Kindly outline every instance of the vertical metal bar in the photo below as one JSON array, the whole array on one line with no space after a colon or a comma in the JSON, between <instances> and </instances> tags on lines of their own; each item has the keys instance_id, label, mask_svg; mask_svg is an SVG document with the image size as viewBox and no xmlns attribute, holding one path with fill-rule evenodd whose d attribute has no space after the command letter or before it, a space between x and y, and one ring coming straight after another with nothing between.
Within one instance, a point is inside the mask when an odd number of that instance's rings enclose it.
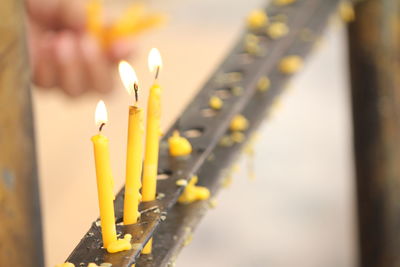
<instances>
[{"instance_id":1,"label":"vertical metal bar","mask_svg":"<svg viewBox=\"0 0 400 267\"><path fill-rule=\"evenodd\" d=\"M359 231L361 251L361 259L360 266L367 267L389 267L400 266L400 119L400 2L396 0L366 0L359 2L356 6L356 21L349 25L349 44L351 72L355 157L357 180L359 219Z\"/></svg>"},{"instance_id":2,"label":"vertical metal bar","mask_svg":"<svg viewBox=\"0 0 400 267\"><path fill-rule=\"evenodd\" d=\"M36 164L30 89L30 80L25 39L24 18L24 8L22 0L1 0L0 5L0 265L14 267L44 267L42 242L41 223L38 190L38 181Z\"/></svg>"}]
</instances>

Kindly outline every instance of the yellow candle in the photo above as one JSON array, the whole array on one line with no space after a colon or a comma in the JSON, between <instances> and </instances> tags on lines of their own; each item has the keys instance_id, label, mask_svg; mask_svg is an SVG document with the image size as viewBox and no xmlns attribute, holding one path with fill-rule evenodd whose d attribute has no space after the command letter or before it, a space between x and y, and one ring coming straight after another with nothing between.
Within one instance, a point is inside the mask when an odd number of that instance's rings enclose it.
<instances>
[{"instance_id":1,"label":"yellow candle","mask_svg":"<svg viewBox=\"0 0 400 267\"><path fill-rule=\"evenodd\" d=\"M99 134L92 137L92 141L94 146L94 151L96 172L99 204L102 233L104 247L107 248L111 243L116 241L117 239L115 223L113 199L114 197L112 185L112 176L110 164L110 160L108 142L108 138L101 134L101 130L107 121L107 111L103 101L99 101L97 105L95 114L96 122L100 127Z\"/></svg>"},{"instance_id":2,"label":"yellow candle","mask_svg":"<svg viewBox=\"0 0 400 267\"><path fill-rule=\"evenodd\" d=\"M150 201L154 200L156 196L158 159L159 149L159 140L161 131L160 128L161 106L161 87L155 82L151 88L148 101L146 133L145 154L143 176L143 186L142 191L143 201ZM162 63L161 57L159 51L153 47L149 54L148 60L150 71L155 72L155 78L157 79ZM150 239L141 253L150 254L152 249L152 239Z\"/></svg>"},{"instance_id":3,"label":"yellow candle","mask_svg":"<svg viewBox=\"0 0 400 267\"><path fill-rule=\"evenodd\" d=\"M161 89L156 83L151 87L148 101L147 118L146 132L145 155L144 161L143 180L143 187L142 189L143 201L151 201L155 199L156 195L156 191L157 173L159 148L160 128L160 114L161 116L160 97Z\"/></svg>"},{"instance_id":4,"label":"yellow candle","mask_svg":"<svg viewBox=\"0 0 400 267\"><path fill-rule=\"evenodd\" d=\"M126 179L124 205L124 219L123 217L124 224L133 224L137 222L140 213L139 213L138 209L141 196L139 191L141 187L141 182L143 143L143 135L144 131L143 122L143 114L142 109L136 106L129 106L128 133L126 166ZM122 82L130 95L135 91L135 95L137 98L138 81L134 70L129 63L122 61L119 65L119 70Z\"/></svg>"},{"instance_id":5,"label":"yellow candle","mask_svg":"<svg viewBox=\"0 0 400 267\"><path fill-rule=\"evenodd\" d=\"M142 156L143 150L142 146L144 129L143 124L143 114L142 109L132 105L129 109L128 137L126 167L126 182L125 187L124 210L124 224L131 224L136 223L140 214L138 210L140 200L141 200L140 190L141 186L142 160Z\"/></svg>"},{"instance_id":6,"label":"yellow candle","mask_svg":"<svg viewBox=\"0 0 400 267\"><path fill-rule=\"evenodd\" d=\"M151 201L155 199L156 195L157 173L159 148L160 128L161 106L161 87L155 82L151 88L148 100L146 133L145 154L144 160L143 181L143 186L142 191L143 201ZM149 57L149 66L151 71L156 71L156 79L161 65L161 57L157 49L153 48L150 52Z\"/></svg>"}]
</instances>

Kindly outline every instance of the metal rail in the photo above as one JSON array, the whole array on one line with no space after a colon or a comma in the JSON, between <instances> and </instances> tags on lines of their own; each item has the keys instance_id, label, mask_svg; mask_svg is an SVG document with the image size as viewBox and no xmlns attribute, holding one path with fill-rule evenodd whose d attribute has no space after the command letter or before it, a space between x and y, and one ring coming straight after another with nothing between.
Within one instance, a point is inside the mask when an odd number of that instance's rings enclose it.
<instances>
[{"instance_id":1,"label":"metal rail","mask_svg":"<svg viewBox=\"0 0 400 267\"><path fill-rule=\"evenodd\" d=\"M30 89L30 77L25 38L23 0L1 0L0 6L0 145L0 266L25 266L44 267L43 254L40 210L39 203L38 182L36 162Z\"/></svg>"},{"instance_id":2,"label":"metal rail","mask_svg":"<svg viewBox=\"0 0 400 267\"><path fill-rule=\"evenodd\" d=\"M141 256L137 266L167 266L177 254L188 228L193 229L206 210L206 203L200 202L184 206L175 204L183 189L175 184L178 179L190 179L193 174L199 174L199 183L209 187L212 193L216 193L221 184L220 173L239 154L242 144L237 144L226 147L217 144L228 131L230 121L236 114L243 114L249 119L251 127L245 133L246 139L264 118L268 109L283 90L283 85L290 76L279 71L278 66L281 59L289 55L297 55L303 57L311 50L327 22L329 15L336 10L337 0L299 0L288 6L279 6L272 4L266 9L271 20L285 19L290 31L288 35L278 40L271 40L263 33L256 33L261 40L260 47L263 53L259 55L251 55L243 50L243 34L238 43L185 110L182 115L166 134L162 141L160 148L159 173L169 177L158 181L158 193L160 197L155 201L141 204L142 215L139 224L122 226L122 217L124 190L120 191L115 200L117 231L122 234L132 234L133 250L109 255L102 247L101 233L98 221L94 222L89 230L67 260L79 266L86 266L91 262L99 264L107 262L115 266L130 266L136 262L145 243L154 235L155 239L152 257ZM174 129L178 129L192 141L193 154L185 159L175 159L168 156L166 141ZM225 96L223 108L213 116L204 116L210 96L217 95L223 91ZM257 91L258 82L262 76L269 76L272 85L270 89L264 92ZM194 132L199 136L193 137Z\"/></svg>"}]
</instances>

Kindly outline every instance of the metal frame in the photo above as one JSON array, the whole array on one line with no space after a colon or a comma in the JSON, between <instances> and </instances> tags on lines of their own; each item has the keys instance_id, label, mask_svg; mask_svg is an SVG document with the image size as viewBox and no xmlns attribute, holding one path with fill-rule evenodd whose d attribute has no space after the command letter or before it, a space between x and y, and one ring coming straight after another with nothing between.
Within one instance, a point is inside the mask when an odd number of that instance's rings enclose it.
<instances>
[{"instance_id":1,"label":"metal frame","mask_svg":"<svg viewBox=\"0 0 400 267\"><path fill-rule=\"evenodd\" d=\"M316 42L328 20L330 14L336 10L338 0L298 0L294 4L285 6L270 5L266 10L271 19L282 19L282 15L287 18L287 24L290 29L290 34L278 40L271 40L263 33L255 33L261 38L260 47L263 52L259 55L250 55L243 50L243 36L239 39L238 43L178 119L164 137L161 142L159 165L159 174L167 174L169 178L158 181L158 194L162 193L164 197L152 202L142 203L141 208L142 217L139 223L134 225L117 224L117 231L122 234L131 233L134 246L133 250L112 254L107 253L102 247L101 234L98 221L94 223L91 228L66 261L85 267L90 261L99 264L107 262L115 266L131 266L139 258L138 266L166 266L174 260L189 230L194 228L207 209L207 202L200 202L183 206L176 203L183 189L175 184L178 179L190 179L193 174L199 174L199 183L208 187L214 195L221 186L221 171L230 164L239 153L243 144L236 144L229 147L219 146L218 142L228 131L230 121L236 114L243 114L250 122L250 128L245 133L247 138L265 117L267 112L284 88L284 83L291 75L284 74L277 69L282 58L289 55L306 56ZM168 154L166 141L176 128L192 142L193 152L191 156L183 159L172 158ZM202 116L202 110L207 108L210 96L218 94L218 90L226 90L229 97L224 100L223 108L211 117ZM122 222L123 198L125 191L121 190L115 200L116 222ZM153 256L139 256L144 244L154 235L155 237ZM262 76L268 76L272 85L268 91L264 92L257 91L257 83ZM241 93L236 96L232 90L235 86L243 89ZM191 139L190 131L196 131L199 136ZM305 30L312 38L303 38ZM232 81L226 77L236 76Z\"/></svg>"}]
</instances>

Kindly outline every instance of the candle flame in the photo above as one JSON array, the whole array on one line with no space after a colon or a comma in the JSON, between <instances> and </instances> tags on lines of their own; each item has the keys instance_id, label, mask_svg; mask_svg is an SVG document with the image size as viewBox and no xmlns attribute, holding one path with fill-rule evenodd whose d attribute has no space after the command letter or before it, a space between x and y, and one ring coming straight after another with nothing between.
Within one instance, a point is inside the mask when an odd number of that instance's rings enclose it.
<instances>
[{"instance_id":1,"label":"candle flame","mask_svg":"<svg viewBox=\"0 0 400 267\"><path fill-rule=\"evenodd\" d=\"M149 53L148 59L148 63L149 69L151 72L157 71L157 68L161 68L162 66L162 59L159 50L156 48L152 48Z\"/></svg>"},{"instance_id":2,"label":"candle flame","mask_svg":"<svg viewBox=\"0 0 400 267\"><path fill-rule=\"evenodd\" d=\"M138 81L135 70L133 68L129 63L125 61L121 61L119 64L119 72L123 85L130 95L131 94L134 92L134 86L135 84L138 85Z\"/></svg>"},{"instance_id":3,"label":"candle flame","mask_svg":"<svg viewBox=\"0 0 400 267\"><path fill-rule=\"evenodd\" d=\"M100 100L97 105L96 107L95 116L95 122L97 126L101 126L102 123L106 124L108 121L108 117L107 110L105 104L103 100Z\"/></svg>"}]
</instances>

